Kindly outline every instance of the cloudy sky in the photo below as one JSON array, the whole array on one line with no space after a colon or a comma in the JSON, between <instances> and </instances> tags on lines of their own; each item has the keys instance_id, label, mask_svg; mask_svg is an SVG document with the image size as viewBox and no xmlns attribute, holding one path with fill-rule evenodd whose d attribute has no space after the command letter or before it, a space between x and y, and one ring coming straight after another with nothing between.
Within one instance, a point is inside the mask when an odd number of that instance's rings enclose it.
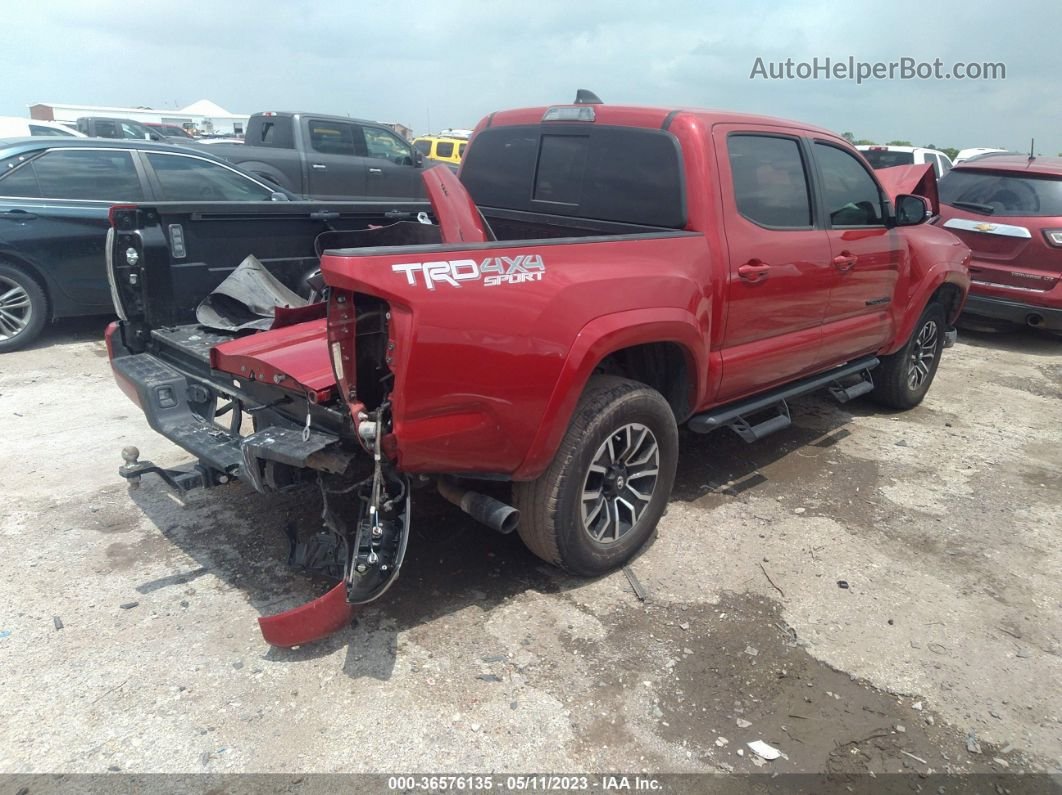
<instances>
[{"instance_id":1,"label":"cloudy sky","mask_svg":"<svg viewBox=\"0 0 1062 795\"><path fill-rule=\"evenodd\" d=\"M591 88L607 102L734 109L798 119L879 141L898 139L956 147L1001 146L1025 150L1033 136L1042 154L1062 153L1062 114L1058 86L1061 63L1055 3L1014 0L1008 3L938 2L916 7L902 3L852 3L804 2L781 4L764 0L667 2L535 1L370 3L351 0L129 3L125 0L43 0L5 8L5 44L0 50L0 115L27 115L27 104L43 102L122 106L180 107L206 97L234 112L298 109L404 122L418 132L474 125L480 117L496 109L570 101L578 87ZM1006 80L878 80L857 85L854 81L749 79L757 57L772 62L851 57L862 62L941 59L947 71L954 62L1005 62Z\"/></svg>"}]
</instances>

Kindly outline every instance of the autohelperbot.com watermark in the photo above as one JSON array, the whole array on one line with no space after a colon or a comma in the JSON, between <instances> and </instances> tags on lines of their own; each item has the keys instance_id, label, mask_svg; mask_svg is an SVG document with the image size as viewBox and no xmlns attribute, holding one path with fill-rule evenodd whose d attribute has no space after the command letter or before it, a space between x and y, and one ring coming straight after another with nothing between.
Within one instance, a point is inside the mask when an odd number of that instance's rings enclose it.
<instances>
[{"instance_id":1,"label":"autohelperbot.com watermark","mask_svg":"<svg viewBox=\"0 0 1062 795\"><path fill-rule=\"evenodd\" d=\"M1005 62L975 61L958 61L947 64L939 58L928 61L905 56L891 61L863 61L849 55L847 58L816 57L801 61L790 58L780 61L756 57L749 75L749 79L780 80L823 80L854 81L858 84L874 80L1006 80L1007 68Z\"/></svg>"}]
</instances>

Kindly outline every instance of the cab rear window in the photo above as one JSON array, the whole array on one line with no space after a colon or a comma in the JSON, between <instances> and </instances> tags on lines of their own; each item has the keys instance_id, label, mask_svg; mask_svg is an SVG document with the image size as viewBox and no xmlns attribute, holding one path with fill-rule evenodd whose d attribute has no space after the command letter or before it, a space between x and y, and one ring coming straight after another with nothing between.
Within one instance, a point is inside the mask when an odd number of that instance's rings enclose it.
<instances>
[{"instance_id":1,"label":"cab rear window","mask_svg":"<svg viewBox=\"0 0 1062 795\"><path fill-rule=\"evenodd\" d=\"M1062 178L1046 176L1016 175L1006 172L994 172L960 168L951 170L939 183L939 197L942 202L994 216L1062 216Z\"/></svg>"},{"instance_id":2,"label":"cab rear window","mask_svg":"<svg viewBox=\"0 0 1062 795\"><path fill-rule=\"evenodd\" d=\"M686 215L681 154L676 139L667 131L591 125L546 125L507 126L481 131L465 157L461 179L475 202L482 207L502 208L668 228L684 228Z\"/></svg>"},{"instance_id":3,"label":"cab rear window","mask_svg":"<svg viewBox=\"0 0 1062 795\"><path fill-rule=\"evenodd\" d=\"M903 165L910 165L914 163L914 152L899 152L883 150L863 150L861 153L874 169L880 169Z\"/></svg>"}]
</instances>

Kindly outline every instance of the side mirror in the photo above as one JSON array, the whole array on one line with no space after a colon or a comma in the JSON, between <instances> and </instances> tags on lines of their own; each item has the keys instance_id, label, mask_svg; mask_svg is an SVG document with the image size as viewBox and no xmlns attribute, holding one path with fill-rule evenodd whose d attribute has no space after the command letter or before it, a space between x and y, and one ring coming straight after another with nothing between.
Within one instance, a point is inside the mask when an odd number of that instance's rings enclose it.
<instances>
[{"instance_id":1,"label":"side mirror","mask_svg":"<svg viewBox=\"0 0 1062 795\"><path fill-rule=\"evenodd\" d=\"M281 202L285 202L289 201L287 194L277 191L271 192L270 200L275 202L279 201Z\"/></svg>"},{"instance_id":2,"label":"side mirror","mask_svg":"<svg viewBox=\"0 0 1062 795\"><path fill-rule=\"evenodd\" d=\"M413 165L418 168L422 167L424 162L424 158L423 153L415 149L413 155Z\"/></svg>"},{"instance_id":3,"label":"side mirror","mask_svg":"<svg viewBox=\"0 0 1062 795\"><path fill-rule=\"evenodd\" d=\"M894 218L896 227L920 225L931 217L931 210L928 200L921 196L909 194L902 194L896 197Z\"/></svg>"}]
</instances>

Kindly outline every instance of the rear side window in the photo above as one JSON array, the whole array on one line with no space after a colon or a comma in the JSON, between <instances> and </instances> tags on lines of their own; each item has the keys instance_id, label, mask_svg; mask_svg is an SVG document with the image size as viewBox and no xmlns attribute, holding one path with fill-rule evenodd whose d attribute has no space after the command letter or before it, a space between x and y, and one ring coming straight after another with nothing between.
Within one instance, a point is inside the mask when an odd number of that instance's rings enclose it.
<instances>
[{"instance_id":1,"label":"rear side window","mask_svg":"<svg viewBox=\"0 0 1062 795\"><path fill-rule=\"evenodd\" d=\"M0 164L0 196L27 198L40 198L40 191L37 179L32 164L27 163L18 168L22 158L17 156L8 159Z\"/></svg>"},{"instance_id":2,"label":"rear side window","mask_svg":"<svg viewBox=\"0 0 1062 795\"><path fill-rule=\"evenodd\" d=\"M365 155L364 151L356 152L355 141L355 130L354 125L338 122L311 120L309 124L310 143L312 148L321 154L351 156L358 154ZM364 148L363 138L360 134L356 137L361 140Z\"/></svg>"},{"instance_id":3,"label":"rear side window","mask_svg":"<svg viewBox=\"0 0 1062 795\"><path fill-rule=\"evenodd\" d=\"M43 198L125 201L143 200L144 195L130 152L119 150L53 150L32 161L32 165L40 186L40 194Z\"/></svg>"},{"instance_id":4,"label":"rear side window","mask_svg":"<svg viewBox=\"0 0 1062 795\"><path fill-rule=\"evenodd\" d=\"M781 137L739 134L729 136L727 142L737 208L743 216L760 225L778 228L809 228L812 224L811 206L806 170L798 142L794 139Z\"/></svg>"},{"instance_id":5,"label":"rear side window","mask_svg":"<svg viewBox=\"0 0 1062 795\"><path fill-rule=\"evenodd\" d=\"M834 227L883 225L882 196L877 184L858 159L848 152L834 146L815 142L814 149L822 180L822 194L829 223Z\"/></svg>"},{"instance_id":6,"label":"rear side window","mask_svg":"<svg viewBox=\"0 0 1062 795\"><path fill-rule=\"evenodd\" d=\"M436 152L437 157L447 158L453 156L454 144L451 142L447 142L441 141L437 143Z\"/></svg>"},{"instance_id":7,"label":"rear side window","mask_svg":"<svg viewBox=\"0 0 1062 795\"><path fill-rule=\"evenodd\" d=\"M148 153L147 158L159 181L162 191L162 199L169 201L267 201L271 199L272 191L219 164L193 157L160 153Z\"/></svg>"},{"instance_id":8,"label":"rear side window","mask_svg":"<svg viewBox=\"0 0 1062 795\"><path fill-rule=\"evenodd\" d=\"M903 165L909 165L914 164L914 152L897 152L885 150L863 150L861 153L874 169L879 169Z\"/></svg>"},{"instance_id":9,"label":"rear side window","mask_svg":"<svg viewBox=\"0 0 1062 795\"><path fill-rule=\"evenodd\" d=\"M1062 216L1062 179L1055 177L1035 177L1027 175L1016 176L1003 172L978 171L961 168L949 172L939 185L939 195L942 202L950 204L962 203L962 209L980 210L992 216Z\"/></svg>"},{"instance_id":10,"label":"rear side window","mask_svg":"<svg viewBox=\"0 0 1062 795\"><path fill-rule=\"evenodd\" d=\"M467 143L462 143L459 145L458 154L459 157L463 157L464 154L467 146Z\"/></svg>"},{"instance_id":11,"label":"rear side window","mask_svg":"<svg viewBox=\"0 0 1062 795\"><path fill-rule=\"evenodd\" d=\"M549 124L502 127L484 130L476 137L477 147L469 149L464 160L461 179L475 202L482 207L511 209L659 227L684 228L686 220L681 154L675 138L667 131L593 125ZM577 165L576 173L567 171Z\"/></svg>"}]
</instances>

